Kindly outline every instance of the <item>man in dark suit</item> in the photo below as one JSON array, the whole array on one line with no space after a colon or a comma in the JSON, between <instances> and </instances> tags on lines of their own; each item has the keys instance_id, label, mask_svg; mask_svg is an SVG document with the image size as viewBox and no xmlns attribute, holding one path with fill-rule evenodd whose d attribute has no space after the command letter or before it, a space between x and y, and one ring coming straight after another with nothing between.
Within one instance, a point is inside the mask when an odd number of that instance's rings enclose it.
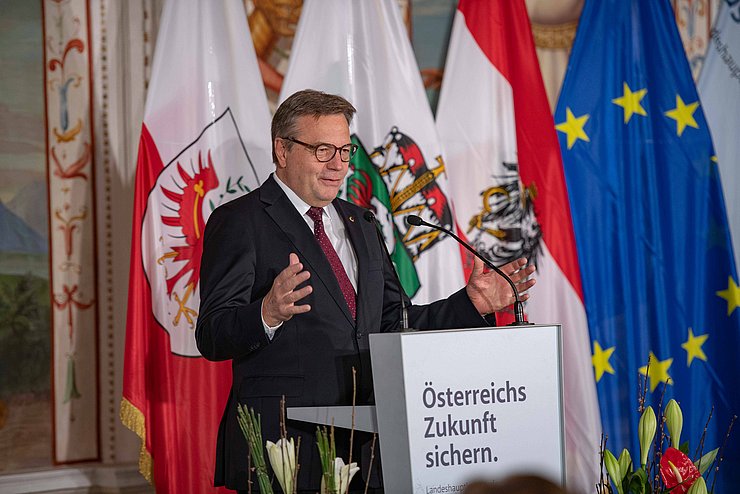
<instances>
[{"instance_id":1,"label":"man in dark suit","mask_svg":"<svg viewBox=\"0 0 740 494\"><path fill-rule=\"evenodd\" d=\"M203 356L212 360L232 359L233 381L230 396L219 428L215 478L215 484L241 490L248 489L247 446L237 423L236 404L246 404L262 415L263 440L279 439L279 402L284 395L288 406L349 405L352 398L352 367L357 371L357 404L372 400L372 380L369 356L369 333L396 331L400 325L400 299L403 294L371 222L363 217L364 210L336 197L348 170L348 162L356 148L350 141L349 125L356 109L342 97L309 90L297 92L280 105L272 121L273 158L277 170L259 189L215 209L206 225L201 270L201 303L196 332L198 347ZM410 327L426 329L488 326L484 317L514 302L509 286L494 273L486 273L478 263L466 287L444 300L424 306L409 306ZM316 492L320 483L320 467L313 426L288 421L288 437L301 436L299 488ZM523 293L535 283L527 278L535 270L520 259L503 267Z\"/></svg>"}]
</instances>

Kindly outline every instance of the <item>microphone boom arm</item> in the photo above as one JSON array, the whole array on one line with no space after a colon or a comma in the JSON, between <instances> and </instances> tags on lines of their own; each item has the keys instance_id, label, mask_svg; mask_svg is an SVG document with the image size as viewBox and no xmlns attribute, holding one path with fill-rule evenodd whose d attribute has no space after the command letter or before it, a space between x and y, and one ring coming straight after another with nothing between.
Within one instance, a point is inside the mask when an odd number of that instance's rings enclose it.
<instances>
[{"instance_id":1,"label":"microphone boom arm","mask_svg":"<svg viewBox=\"0 0 740 494\"><path fill-rule=\"evenodd\" d=\"M415 215L409 215L406 219L407 223L414 226L426 226L448 234L453 238L461 245L478 258L487 266L498 274L507 281L511 288L515 298L514 307L515 325L521 325L530 324L524 318L523 304L520 299L515 285L508 275L507 275L477 251L451 231L440 226L432 224Z\"/></svg>"},{"instance_id":2,"label":"microphone boom arm","mask_svg":"<svg viewBox=\"0 0 740 494\"><path fill-rule=\"evenodd\" d=\"M393 271L400 290L401 318L401 329L405 330L409 329L408 320L408 311L405 300L406 294L394 265L393 266L393 261L380 229L380 227L374 214L367 209L363 215L365 220L373 224L380 244L381 244Z\"/></svg>"}]
</instances>

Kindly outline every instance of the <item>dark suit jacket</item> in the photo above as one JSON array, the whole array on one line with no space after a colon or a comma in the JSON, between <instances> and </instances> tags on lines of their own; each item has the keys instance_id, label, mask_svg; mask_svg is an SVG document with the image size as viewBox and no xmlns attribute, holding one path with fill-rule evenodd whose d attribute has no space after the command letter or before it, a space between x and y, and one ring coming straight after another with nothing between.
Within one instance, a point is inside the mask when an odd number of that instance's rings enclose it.
<instances>
[{"instance_id":1,"label":"dark suit jacket","mask_svg":"<svg viewBox=\"0 0 740 494\"><path fill-rule=\"evenodd\" d=\"M247 404L261 414L263 439L275 441L279 438L279 401L284 394L288 406L350 405L352 397L352 366L357 372L357 404L368 403L372 398L372 380L369 353L369 333L396 331L400 324L400 289L372 224L363 218L363 209L342 200L332 202L344 222L358 261L357 322L353 321L334 274L311 230L274 179L270 177L259 189L221 206L212 213L205 231L201 270L201 302L196 334L198 347L203 356L212 360L232 359L233 379L231 392L219 429L216 461L215 484L240 489L247 489L247 445L236 420L236 403ZM288 265L290 252L296 253L306 269L311 272L312 293L301 302L310 304L312 311L295 316L280 327L271 341L266 337L261 318L261 304L276 276ZM487 326L486 322L477 312L463 289L445 300L408 309L411 327L429 329ZM315 440L315 427L288 421L288 436L301 435L299 485L300 489L319 489L320 467Z\"/></svg>"}]
</instances>

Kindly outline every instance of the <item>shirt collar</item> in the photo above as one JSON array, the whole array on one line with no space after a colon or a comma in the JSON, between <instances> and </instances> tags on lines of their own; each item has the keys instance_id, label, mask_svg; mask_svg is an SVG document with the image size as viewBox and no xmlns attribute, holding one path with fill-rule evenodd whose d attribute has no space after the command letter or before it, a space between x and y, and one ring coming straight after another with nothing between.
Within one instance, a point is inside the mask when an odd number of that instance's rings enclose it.
<instances>
[{"instance_id":1,"label":"shirt collar","mask_svg":"<svg viewBox=\"0 0 740 494\"><path fill-rule=\"evenodd\" d=\"M273 176L276 182L285 193L288 198L293 205L296 209L303 217L307 212L311 206L304 201L288 186L277 176L277 174L273 173ZM322 210L323 211L322 216L326 217L330 216L325 206Z\"/></svg>"}]
</instances>

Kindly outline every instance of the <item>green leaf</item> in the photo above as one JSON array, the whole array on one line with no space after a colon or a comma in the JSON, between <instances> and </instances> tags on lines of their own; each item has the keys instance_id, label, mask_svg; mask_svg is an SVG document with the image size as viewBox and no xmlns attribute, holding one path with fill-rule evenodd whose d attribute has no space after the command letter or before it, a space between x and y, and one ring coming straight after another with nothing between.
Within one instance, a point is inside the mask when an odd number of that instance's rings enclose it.
<instances>
[{"instance_id":1,"label":"green leaf","mask_svg":"<svg viewBox=\"0 0 740 494\"><path fill-rule=\"evenodd\" d=\"M236 193L236 189L234 189L231 183L231 177L229 177L227 178L227 182L225 188L225 189L228 193L232 194Z\"/></svg>"},{"instance_id":2,"label":"green leaf","mask_svg":"<svg viewBox=\"0 0 740 494\"><path fill-rule=\"evenodd\" d=\"M619 494L623 494L622 483L623 476L620 467L619 463L612 453L608 450L604 450L604 463L606 467L608 473L612 481L616 487Z\"/></svg>"},{"instance_id":3,"label":"green leaf","mask_svg":"<svg viewBox=\"0 0 740 494\"><path fill-rule=\"evenodd\" d=\"M695 466L699 469L700 474L704 475L702 474L711 466L715 459L717 455L719 447L709 452L704 455L698 460L694 462Z\"/></svg>"},{"instance_id":4,"label":"green leaf","mask_svg":"<svg viewBox=\"0 0 740 494\"><path fill-rule=\"evenodd\" d=\"M691 486L688 490L686 494L707 494L707 489L705 481L703 477L699 477Z\"/></svg>"},{"instance_id":5,"label":"green leaf","mask_svg":"<svg viewBox=\"0 0 740 494\"><path fill-rule=\"evenodd\" d=\"M689 454L689 441L685 441L685 442L681 444L680 448L678 448L679 450L688 456Z\"/></svg>"},{"instance_id":6,"label":"green leaf","mask_svg":"<svg viewBox=\"0 0 740 494\"><path fill-rule=\"evenodd\" d=\"M624 479L627 475L627 474L632 472L632 460L629 452L627 449L623 449L623 450L619 457L618 461L622 475L622 479L620 481Z\"/></svg>"},{"instance_id":7,"label":"green leaf","mask_svg":"<svg viewBox=\"0 0 740 494\"><path fill-rule=\"evenodd\" d=\"M651 487L650 487L647 475L644 469L640 468L633 473L630 477L628 485L629 492L633 494L647 494L651 492Z\"/></svg>"}]
</instances>

